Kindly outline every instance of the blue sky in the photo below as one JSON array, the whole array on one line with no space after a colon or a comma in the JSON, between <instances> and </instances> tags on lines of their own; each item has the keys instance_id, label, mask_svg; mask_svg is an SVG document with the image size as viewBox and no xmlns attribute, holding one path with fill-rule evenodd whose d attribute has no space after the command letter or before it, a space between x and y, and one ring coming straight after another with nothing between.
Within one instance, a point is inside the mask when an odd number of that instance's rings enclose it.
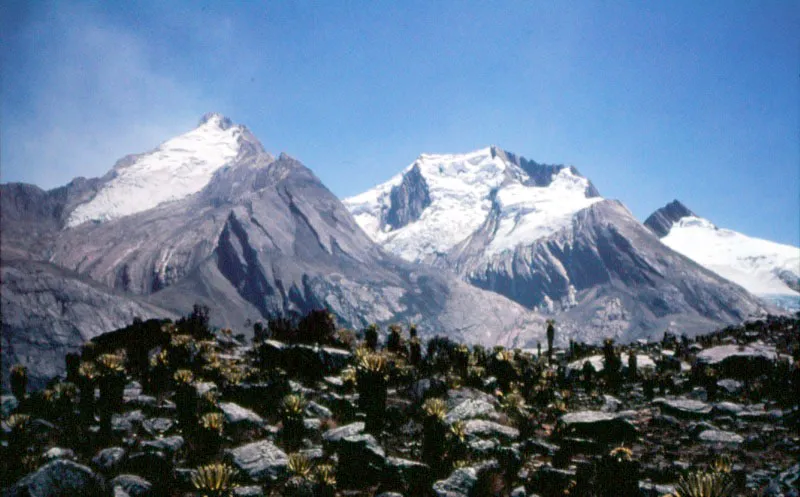
<instances>
[{"instance_id":1,"label":"blue sky","mask_svg":"<svg viewBox=\"0 0 800 497\"><path fill-rule=\"evenodd\" d=\"M424 152L464 152L494 144L537 161L576 165L606 197L620 199L641 219L675 197L721 226L785 243L800 244L800 1L530 2L405 1L401 2L11 2L2 5L2 115L0 121L0 172L3 181L27 181L48 188L67 183L73 176L102 176L122 155L145 151L170 137L192 128L203 113L216 110L251 128L271 152L285 151L303 161L339 196L353 195L389 178Z\"/></svg>"}]
</instances>

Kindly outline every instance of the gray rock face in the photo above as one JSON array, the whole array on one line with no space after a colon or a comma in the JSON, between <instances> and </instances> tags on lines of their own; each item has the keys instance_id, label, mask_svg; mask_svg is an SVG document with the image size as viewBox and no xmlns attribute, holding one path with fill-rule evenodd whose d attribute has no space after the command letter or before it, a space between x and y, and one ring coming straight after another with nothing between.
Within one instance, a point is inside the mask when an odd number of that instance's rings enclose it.
<instances>
[{"instance_id":1,"label":"gray rock face","mask_svg":"<svg viewBox=\"0 0 800 497\"><path fill-rule=\"evenodd\" d=\"M451 473L447 479L435 482L433 486L433 490L437 497L467 497L471 495L478 481L478 478L482 471L497 467L496 461L488 461L477 465L457 469Z\"/></svg>"},{"instance_id":2,"label":"gray rock face","mask_svg":"<svg viewBox=\"0 0 800 497\"><path fill-rule=\"evenodd\" d=\"M257 482L273 481L284 475L288 468L288 456L276 446L266 439L226 451L226 456L234 466L246 475L251 480Z\"/></svg>"},{"instance_id":3,"label":"gray rock face","mask_svg":"<svg viewBox=\"0 0 800 497\"><path fill-rule=\"evenodd\" d=\"M454 408L446 413L445 420L448 424L469 419L484 418L489 418L496 417L498 413L496 411L494 405L483 400L479 399L467 399L460 403Z\"/></svg>"},{"instance_id":4,"label":"gray rock face","mask_svg":"<svg viewBox=\"0 0 800 497\"><path fill-rule=\"evenodd\" d=\"M761 371L768 371L771 366L777 359L777 354L774 348L757 344L751 344L746 346L730 345L722 345L703 350L697 356L697 360L705 364L714 366L724 374L739 377L745 377Z\"/></svg>"},{"instance_id":5,"label":"gray rock face","mask_svg":"<svg viewBox=\"0 0 800 497\"><path fill-rule=\"evenodd\" d=\"M93 457L92 462L95 467L104 473L110 473L120 466L128 451L121 447L110 447L101 450Z\"/></svg>"},{"instance_id":6,"label":"gray rock face","mask_svg":"<svg viewBox=\"0 0 800 497\"><path fill-rule=\"evenodd\" d=\"M437 497L468 497L477 483L478 479L478 471L474 468L468 468L460 468L454 471L447 479L438 481L433 485L433 489Z\"/></svg>"},{"instance_id":7,"label":"gray rock face","mask_svg":"<svg viewBox=\"0 0 800 497\"><path fill-rule=\"evenodd\" d=\"M519 437L519 432L517 429L510 427L491 421L472 419L465 422L464 431L468 438L495 438L510 441Z\"/></svg>"},{"instance_id":8,"label":"gray rock face","mask_svg":"<svg viewBox=\"0 0 800 497\"><path fill-rule=\"evenodd\" d=\"M184 444L184 440L182 436L178 435L171 436L154 440L142 442L141 446L143 449L150 450L162 451L173 454L180 450Z\"/></svg>"},{"instance_id":9,"label":"gray rock face","mask_svg":"<svg viewBox=\"0 0 800 497\"><path fill-rule=\"evenodd\" d=\"M688 419L695 419L707 417L712 413L712 406L701 401L682 398L667 399L665 398L656 398L653 403L659 405L664 412L680 417Z\"/></svg>"},{"instance_id":10,"label":"gray rock face","mask_svg":"<svg viewBox=\"0 0 800 497\"><path fill-rule=\"evenodd\" d=\"M744 438L736 433L726 431L709 429L710 430L705 430L699 433L698 440L708 443L715 443L731 445L738 445L744 442Z\"/></svg>"},{"instance_id":11,"label":"gray rock face","mask_svg":"<svg viewBox=\"0 0 800 497\"><path fill-rule=\"evenodd\" d=\"M264 422L260 416L251 410L245 408L231 402L224 402L219 404L219 407L222 411L228 423L232 425L240 425L261 426Z\"/></svg>"},{"instance_id":12,"label":"gray rock face","mask_svg":"<svg viewBox=\"0 0 800 497\"><path fill-rule=\"evenodd\" d=\"M3 259L0 274L3 284L0 300L3 309L2 336L2 374L5 382L10 366L20 362L28 368L30 386L35 389L44 386L46 380L64 371L64 356L69 352L74 352L86 341L100 334L130 324L134 318L175 317L174 313L144 302L135 297L120 294L86 278L46 262Z\"/></svg>"},{"instance_id":13,"label":"gray rock face","mask_svg":"<svg viewBox=\"0 0 800 497\"><path fill-rule=\"evenodd\" d=\"M358 422L343 426L326 431L323 435L323 439L326 443L335 444L337 443L346 437L358 435L364 432L365 426L365 422Z\"/></svg>"},{"instance_id":14,"label":"gray rock face","mask_svg":"<svg viewBox=\"0 0 800 497\"><path fill-rule=\"evenodd\" d=\"M98 497L106 495L107 490L105 481L93 473L89 468L68 460L55 460L43 466L19 481L4 494L9 497Z\"/></svg>"},{"instance_id":15,"label":"gray rock face","mask_svg":"<svg viewBox=\"0 0 800 497\"><path fill-rule=\"evenodd\" d=\"M152 488L152 484L145 479L136 475L124 474L118 476L111 480L110 484L112 488L120 487L125 493L131 497L142 497L148 495Z\"/></svg>"},{"instance_id":16,"label":"gray rock face","mask_svg":"<svg viewBox=\"0 0 800 497\"><path fill-rule=\"evenodd\" d=\"M646 219L644 224L660 238L668 234L674 223L687 216L697 216L678 200L674 200L665 206L657 210Z\"/></svg>"},{"instance_id":17,"label":"gray rock face","mask_svg":"<svg viewBox=\"0 0 800 497\"><path fill-rule=\"evenodd\" d=\"M566 414L559 418L559 425L562 435L579 436L601 441L618 442L635 439L637 435L636 427L619 414L599 411L580 411Z\"/></svg>"},{"instance_id":18,"label":"gray rock face","mask_svg":"<svg viewBox=\"0 0 800 497\"><path fill-rule=\"evenodd\" d=\"M394 228L402 227L419 218L423 210L430 205L431 200L428 188L424 178L421 174L418 166L414 166L409 172L405 174L400 185L393 188L390 193L390 202L391 208L386 212L384 222Z\"/></svg>"},{"instance_id":19,"label":"gray rock face","mask_svg":"<svg viewBox=\"0 0 800 497\"><path fill-rule=\"evenodd\" d=\"M487 260L482 253L492 238L495 222L490 214L483 226L466 240L452 249L443 264L454 269L468 281L476 286L499 293L529 308L547 309L559 323L559 339L573 338L580 341L597 342L611 335L624 342L648 337L676 326L689 336L713 330L727 324L737 324L749 316L761 314L765 308L760 301L740 288L665 246L619 202L603 200L577 213L570 226L552 235L498 254ZM522 332L506 338L505 342L521 347L532 346L537 340Z\"/></svg>"},{"instance_id":20,"label":"gray rock face","mask_svg":"<svg viewBox=\"0 0 800 497\"><path fill-rule=\"evenodd\" d=\"M381 251L361 230L339 200L305 166L285 154L272 158L249 132L242 136L244 150L231 164L218 170L202 192L137 213L109 221L65 228L65 221L75 207L91 199L114 174L113 170L103 179L76 181L66 187L48 192L24 185L2 185L3 217L3 371L16 362L26 363L33 378L49 377L63 372L63 355L88 338L130 323L134 317L176 317L190 311L195 302L211 307L212 324L250 333L244 322L278 314L301 313L325 307L334 312L340 326L359 328L367 324L415 321L423 334L448 333L452 338L494 344L504 330L541 326L543 321L507 299L475 288L450 275L399 260ZM392 215L409 220L423 207L417 200L423 185L409 183L396 194L409 202ZM122 159L115 169L127 167L136 157Z\"/></svg>"}]
</instances>

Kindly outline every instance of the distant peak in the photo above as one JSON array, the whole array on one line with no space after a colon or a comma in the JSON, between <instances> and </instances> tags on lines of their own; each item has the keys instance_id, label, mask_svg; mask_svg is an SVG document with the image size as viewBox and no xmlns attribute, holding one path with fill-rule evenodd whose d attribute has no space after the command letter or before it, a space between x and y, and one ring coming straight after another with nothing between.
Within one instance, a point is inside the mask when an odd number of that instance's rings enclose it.
<instances>
[{"instance_id":1,"label":"distant peak","mask_svg":"<svg viewBox=\"0 0 800 497\"><path fill-rule=\"evenodd\" d=\"M203 126L209 124L218 126L221 129L225 130L233 126L233 123L230 119L219 113L214 112L210 112L203 115L199 122L198 127Z\"/></svg>"},{"instance_id":2,"label":"distant peak","mask_svg":"<svg viewBox=\"0 0 800 497\"><path fill-rule=\"evenodd\" d=\"M645 220L644 224L654 232L660 238L666 236L669 232L674 224L686 217L697 217L697 215L678 200L673 201L658 209Z\"/></svg>"},{"instance_id":3,"label":"distant peak","mask_svg":"<svg viewBox=\"0 0 800 497\"><path fill-rule=\"evenodd\" d=\"M670 212L674 215L681 216L679 218L690 216L697 217L695 213L686 207L683 203L676 199L664 206L662 209Z\"/></svg>"}]
</instances>

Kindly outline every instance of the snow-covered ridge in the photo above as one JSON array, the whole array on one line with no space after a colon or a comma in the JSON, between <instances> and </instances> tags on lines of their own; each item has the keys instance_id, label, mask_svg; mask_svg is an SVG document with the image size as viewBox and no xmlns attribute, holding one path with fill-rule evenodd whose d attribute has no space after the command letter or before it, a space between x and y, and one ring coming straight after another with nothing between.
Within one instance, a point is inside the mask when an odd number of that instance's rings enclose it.
<instances>
[{"instance_id":1,"label":"snow-covered ridge","mask_svg":"<svg viewBox=\"0 0 800 497\"><path fill-rule=\"evenodd\" d=\"M661 239L666 245L723 277L743 287L751 293L771 300L779 296L790 296L800 299L800 293L790 287L786 282L800 279L800 248L751 237L731 230L718 228L708 220L695 216L686 216L675 222L667 235Z\"/></svg>"},{"instance_id":2,"label":"snow-covered ridge","mask_svg":"<svg viewBox=\"0 0 800 497\"><path fill-rule=\"evenodd\" d=\"M418 261L445 253L472 234L481 227L494 208L499 208L499 223L495 234L485 253L487 257L551 234L570 222L572 215L603 198L586 195L590 184L588 180L574 173L571 168L564 167L554 172L548 186L536 186L536 181L521 167L509 159L507 154L492 146L464 154L423 154L403 171L386 182L362 194L345 199L344 203L367 234L389 251L409 261ZM401 184L404 176L415 167L419 169L430 196L430 202L418 219L397 229L386 222L386 213L393 208L391 201L391 190Z\"/></svg>"},{"instance_id":3,"label":"snow-covered ridge","mask_svg":"<svg viewBox=\"0 0 800 497\"><path fill-rule=\"evenodd\" d=\"M239 139L243 131L243 127L232 125L228 119L218 114L206 114L198 127L184 134L166 141L153 151L134 157L132 162L115 168L114 177L103 185L92 199L75 207L67 221L67 226L72 227L91 221L106 221L151 209L162 203L181 199L198 192L207 185L216 171L235 159L239 153L241 143Z\"/></svg>"}]
</instances>

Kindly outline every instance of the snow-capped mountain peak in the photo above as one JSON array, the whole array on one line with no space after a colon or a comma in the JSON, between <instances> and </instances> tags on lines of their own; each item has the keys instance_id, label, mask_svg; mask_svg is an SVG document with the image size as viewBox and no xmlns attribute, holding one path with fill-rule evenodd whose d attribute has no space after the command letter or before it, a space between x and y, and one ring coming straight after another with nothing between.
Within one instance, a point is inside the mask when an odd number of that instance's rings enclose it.
<instances>
[{"instance_id":1,"label":"snow-capped mountain peak","mask_svg":"<svg viewBox=\"0 0 800 497\"><path fill-rule=\"evenodd\" d=\"M218 113L205 114L195 129L162 143L158 148L146 153L127 157L116 164L112 172L93 198L77 206L68 217L67 226L73 227L89 221L102 222L151 209L162 203L181 199L198 192L207 185L216 171L235 160L244 149L251 150L245 144L253 145L253 138L243 126L233 124L231 120ZM260 144L255 143L256 148L261 150Z\"/></svg>"},{"instance_id":2,"label":"snow-capped mountain peak","mask_svg":"<svg viewBox=\"0 0 800 497\"><path fill-rule=\"evenodd\" d=\"M750 292L774 303L790 304L791 309L800 305L800 247L790 246L748 236L735 231L718 227L707 219L698 216L676 201L659 210L644 223L661 237L663 243L723 277L743 287ZM677 216L676 202L686 211Z\"/></svg>"},{"instance_id":3,"label":"snow-capped mountain peak","mask_svg":"<svg viewBox=\"0 0 800 497\"><path fill-rule=\"evenodd\" d=\"M496 235L487 249L487 256L507 250L513 250L518 244L528 242L556 231L569 221L574 213L601 199L590 182L571 167L542 165L518 157L495 146L491 146L463 154L422 154L399 174L382 184L362 194L343 200L364 231L388 250L409 261L423 260L443 254L474 233L494 211L499 211Z\"/></svg>"}]
</instances>

